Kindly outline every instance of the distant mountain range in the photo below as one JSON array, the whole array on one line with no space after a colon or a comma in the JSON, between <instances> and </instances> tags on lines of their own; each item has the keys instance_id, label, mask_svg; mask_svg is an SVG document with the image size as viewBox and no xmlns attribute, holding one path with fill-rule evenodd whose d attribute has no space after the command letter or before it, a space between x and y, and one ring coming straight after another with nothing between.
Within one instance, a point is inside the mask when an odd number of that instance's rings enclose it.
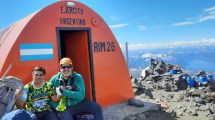
<instances>
[{"instance_id":1,"label":"distant mountain range","mask_svg":"<svg viewBox=\"0 0 215 120\"><path fill-rule=\"evenodd\" d=\"M185 47L167 48L147 49L137 50L133 50L128 52L129 56L129 69L143 69L150 65L150 58L154 58L158 60L161 60L167 63L175 65L177 64L183 68L184 69L198 71L203 69L207 72L215 72L215 46L205 45L201 46L189 46ZM123 52L124 54L125 56L125 52Z\"/></svg>"}]
</instances>

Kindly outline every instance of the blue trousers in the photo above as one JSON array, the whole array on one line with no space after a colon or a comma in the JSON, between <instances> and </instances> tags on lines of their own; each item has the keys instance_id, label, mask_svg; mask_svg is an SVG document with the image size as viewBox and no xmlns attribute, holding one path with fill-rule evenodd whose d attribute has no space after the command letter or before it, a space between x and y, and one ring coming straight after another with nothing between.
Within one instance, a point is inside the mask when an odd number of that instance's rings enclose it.
<instances>
[{"instance_id":1,"label":"blue trousers","mask_svg":"<svg viewBox=\"0 0 215 120\"><path fill-rule=\"evenodd\" d=\"M35 112L35 113L37 120L58 120L58 116L57 115L54 111L50 110L45 110L47 111L39 112Z\"/></svg>"},{"instance_id":2,"label":"blue trousers","mask_svg":"<svg viewBox=\"0 0 215 120\"><path fill-rule=\"evenodd\" d=\"M83 101L75 105L71 106L65 106L67 107L65 111L63 112L58 112L59 116L59 119L62 120L73 120L73 116L76 114L81 113L89 113L93 115L94 116L94 120L103 120L103 116L101 107L95 102L90 101L86 100L83 100Z\"/></svg>"}]
</instances>

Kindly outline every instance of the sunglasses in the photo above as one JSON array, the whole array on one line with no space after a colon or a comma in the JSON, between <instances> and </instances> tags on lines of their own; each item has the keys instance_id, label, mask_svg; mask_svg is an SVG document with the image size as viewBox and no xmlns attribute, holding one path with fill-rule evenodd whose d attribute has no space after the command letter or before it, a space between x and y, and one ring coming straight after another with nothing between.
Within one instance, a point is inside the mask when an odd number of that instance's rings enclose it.
<instances>
[{"instance_id":1,"label":"sunglasses","mask_svg":"<svg viewBox=\"0 0 215 120\"><path fill-rule=\"evenodd\" d=\"M62 70L63 69L69 68L68 69L72 68L72 65L68 65L70 66L61 66Z\"/></svg>"}]
</instances>

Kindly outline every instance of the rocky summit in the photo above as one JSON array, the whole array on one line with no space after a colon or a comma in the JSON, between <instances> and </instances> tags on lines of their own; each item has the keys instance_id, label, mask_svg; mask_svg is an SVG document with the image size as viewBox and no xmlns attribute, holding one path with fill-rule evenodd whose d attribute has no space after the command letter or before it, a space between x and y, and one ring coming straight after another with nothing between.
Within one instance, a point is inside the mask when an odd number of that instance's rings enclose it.
<instances>
[{"instance_id":1,"label":"rocky summit","mask_svg":"<svg viewBox=\"0 0 215 120\"><path fill-rule=\"evenodd\" d=\"M160 60L152 59L150 61L150 65L143 70L140 77L131 77L132 86L134 91L135 97L136 99L148 102L156 103L161 105L161 108L157 110L151 110L143 113L139 113L135 115L125 117L125 119L130 120L203 120L201 119L208 120L215 120L215 83L212 75L208 73L204 70L201 70L194 75L190 75L182 70L179 65L174 65L166 63Z\"/></svg>"}]
</instances>

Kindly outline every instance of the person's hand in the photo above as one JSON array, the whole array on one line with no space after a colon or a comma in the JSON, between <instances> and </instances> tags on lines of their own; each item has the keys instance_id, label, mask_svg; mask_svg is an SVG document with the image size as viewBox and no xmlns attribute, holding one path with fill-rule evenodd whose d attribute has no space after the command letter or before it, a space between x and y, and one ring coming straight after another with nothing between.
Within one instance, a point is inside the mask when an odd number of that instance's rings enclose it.
<instances>
[{"instance_id":1,"label":"person's hand","mask_svg":"<svg viewBox=\"0 0 215 120\"><path fill-rule=\"evenodd\" d=\"M18 97L20 97L22 95L23 91L23 87L21 85L15 92L15 96Z\"/></svg>"},{"instance_id":2,"label":"person's hand","mask_svg":"<svg viewBox=\"0 0 215 120\"><path fill-rule=\"evenodd\" d=\"M67 88L63 86L59 86L61 90L62 89L63 90Z\"/></svg>"},{"instance_id":3,"label":"person's hand","mask_svg":"<svg viewBox=\"0 0 215 120\"><path fill-rule=\"evenodd\" d=\"M59 87L56 88L56 92L58 96L59 94L61 96L63 92L63 88L62 90L60 85Z\"/></svg>"}]
</instances>

